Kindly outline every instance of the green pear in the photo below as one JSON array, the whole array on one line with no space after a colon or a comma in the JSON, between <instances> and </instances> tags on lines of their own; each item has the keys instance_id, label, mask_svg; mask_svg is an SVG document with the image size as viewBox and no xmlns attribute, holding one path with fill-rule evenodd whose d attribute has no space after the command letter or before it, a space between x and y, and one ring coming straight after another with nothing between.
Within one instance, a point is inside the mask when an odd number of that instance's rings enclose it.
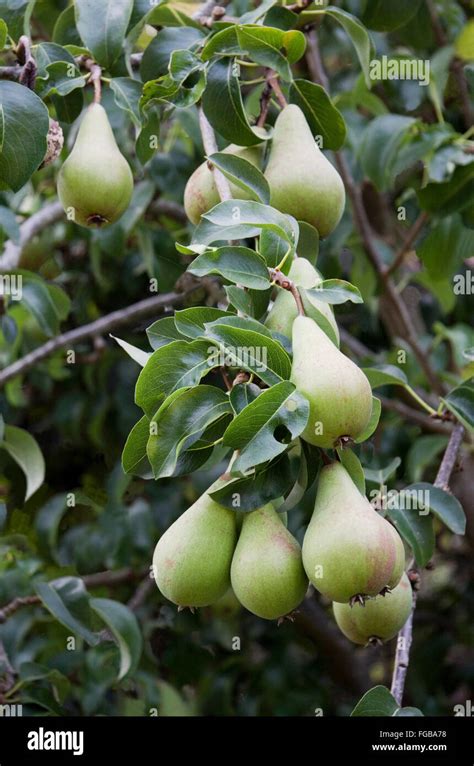
<instances>
[{"instance_id":1,"label":"green pear","mask_svg":"<svg viewBox=\"0 0 474 766\"><path fill-rule=\"evenodd\" d=\"M189 219L194 225L198 224L202 216L221 201L214 178L214 174L206 161L199 166L189 178L185 188L184 197L184 208ZM242 158L256 167L260 166L263 150L261 145L249 147L240 147L232 143L222 151ZM251 199L251 195L237 185L230 183L232 197L238 199Z\"/></svg>"},{"instance_id":2,"label":"green pear","mask_svg":"<svg viewBox=\"0 0 474 766\"><path fill-rule=\"evenodd\" d=\"M412 590L410 582L405 572L399 583L393 590L384 596L380 595L368 600L364 605L357 603L351 606L345 603L334 603L333 608L335 619L341 631L353 642L364 645L371 644L377 644L390 640L401 630L409 616L412 606Z\"/></svg>"},{"instance_id":3,"label":"green pear","mask_svg":"<svg viewBox=\"0 0 474 766\"><path fill-rule=\"evenodd\" d=\"M73 149L61 168L58 178L58 195L68 217L79 225L90 228L103 228L117 221L129 206L133 191L133 178L130 166L119 150L105 110L100 104L94 103L87 108L81 123Z\"/></svg>"},{"instance_id":4,"label":"green pear","mask_svg":"<svg viewBox=\"0 0 474 766\"><path fill-rule=\"evenodd\" d=\"M359 491L341 463L335 462L323 467L320 474L314 511L305 535L302 548L303 562L307 575L317 590L332 601L347 603L377 595L387 587L394 587L400 580L405 566L405 555L403 543L395 528L375 510L368 500Z\"/></svg>"},{"instance_id":5,"label":"green pear","mask_svg":"<svg viewBox=\"0 0 474 766\"><path fill-rule=\"evenodd\" d=\"M275 619L286 615L298 606L304 597L308 584L302 564L300 545L286 528L279 515L269 503L261 509L245 514L242 528L232 561L231 572L231 582L235 594L244 607L254 614L265 619Z\"/></svg>"},{"instance_id":6,"label":"green pear","mask_svg":"<svg viewBox=\"0 0 474 766\"><path fill-rule=\"evenodd\" d=\"M293 323L292 343L293 359L290 379L295 385L298 391L306 397L310 405L310 413L308 423L301 437L311 444L324 448L333 448L339 444L342 436L354 440L362 435L368 424L372 410L372 392L368 379L360 369L334 345L324 332L311 318L304 316L297 316Z\"/></svg>"},{"instance_id":7,"label":"green pear","mask_svg":"<svg viewBox=\"0 0 474 766\"><path fill-rule=\"evenodd\" d=\"M265 324L271 331L279 333L291 339L293 322L299 313L293 296L289 290L279 289L276 299L266 319ZM293 261L288 276L298 287L309 289L314 288L322 282L321 275L306 258L297 257ZM328 323L338 341L339 341L339 332L332 308L328 303L314 299L314 303L305 302L306 314L317 322Z\"/></svg>"},{"instance_id":8,"label":"green pear","mask_svg":"<svg viewBox=\"0 0 474 766\"><path fill-rule=\"evenodd\" d=\"M298 106L290 104L283 109L276 120L269 160L264 174L270 186L270 204L282 212L293 215L297 220L305 221L317 229L321 237L326 237L335 229L343 214L345 203L345 191L343 183L337 171L322 153L315 141L302 111Z\"/></svg>"},{"instance_id":9,"label":"green pear","mask_svg":"<svg viewBox=\"0 0 474 766\"><path fill-rule=\"evenodd\" d=\"M236 513L217 504L206 492L168 528L156 545L153 560L154 575L158 588L167 599L182 607L197 607L206 606L215 602L225 594L230 585L230 569L237 538Z\"/></svg>"}]
</instances>

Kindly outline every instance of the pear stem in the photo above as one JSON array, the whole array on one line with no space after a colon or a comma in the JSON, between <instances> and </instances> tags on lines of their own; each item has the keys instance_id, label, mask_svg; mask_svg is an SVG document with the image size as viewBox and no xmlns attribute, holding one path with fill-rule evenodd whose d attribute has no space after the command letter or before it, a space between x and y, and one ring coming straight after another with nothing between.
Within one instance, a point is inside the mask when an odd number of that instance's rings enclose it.
<instances>
[{"instance_id":1,"label":"pear stem","mask_svg":"<svg viewBox=\"0 0 474 766\"><path fill-rule=\"evenodd\" d=\"M94 103L101 103L101 83L102 71L101 67L93 62L91 62L89 66L91 74L90 75L90 82L92 82L94 87Z\"/></svg>"},{"instance_id":2,"label":"pear stem","mask_svg":"<svg viewBox=\"0 0 474 766\"><path fill-rule=\"evenodd\" d=\"M437 416L437 411L423 400L410 385L405 385L405 388L410 394L431 416Z\"/></svg>"},{"instance_id":3,"label":"pear stem","mask_svg":"<svg viewBox=\"0 0 474 766\"><path fill-rule=\"evenodd\" d=\"M295 283L284 274L283 274L278 267L275 269L269 269L270 274L273 284L277 285L283 289L288 290L294 297L298 310L299 315L305 316L305 312L300 293Z\"/></svg>"}]
</instances>

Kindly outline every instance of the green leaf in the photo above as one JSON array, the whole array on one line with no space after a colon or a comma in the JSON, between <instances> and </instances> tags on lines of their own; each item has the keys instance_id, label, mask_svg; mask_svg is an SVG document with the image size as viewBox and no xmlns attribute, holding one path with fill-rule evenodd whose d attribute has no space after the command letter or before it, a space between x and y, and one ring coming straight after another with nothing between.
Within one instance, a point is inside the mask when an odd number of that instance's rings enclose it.
<instances>
[{"instance_id":1,"label":"green leaf","mask_svg":"<svg viewBox=\"0 0 474 766\"><path fill-rule=\"evenodd\" d=\"M262 331L258 332L237 327L232 327L218 321L206 325L206 336L212 340L217 346L209 358L209 363L213 366L220 366L224 363L228 366L234 367L252 372L269 385L277 384L283 379L288 379L291 371L291 364L289 356L280 343L265 335L266 329L262 327Z\"/></svg>"},{"instance_id":2,"label":"green leaf","mask_svg":"<svg viewBox=\"0 0 474 766\"><path fill-rule=\"evenodd\" d=\"M20 236L20 229L16 219L15 213L8 208L0 205L0 231L6 235L6 238L11 239L13 243L18 244ZM0 246L3 238L4 237L0 237Z\"/></svg>"},{"instance_id":3,"label":"green leaf","mask_svg":"<svg viewBox=\"0 0 474 766\"><path fill-rule=\"evenodd\" d=\"M151 419L165 398L174 391L184 387L196 385L211 370L210 361L211 350L207 341L195 341L190 343L182 341L175 341L158 349L153 353L138 377L135 392L135 403L142 408L146 415Z\"/></svg>"},{"instance_id":4,"label":"green leaf","mask_svg":"<svg viewBox=\"0 0 474 766\"><path fill-rule=\"evenodd\" d=\"M356 443L361 443L365 441L370 438L375 431L378 425L380 419L381 411L381 402L377 397L372 397L372 410L368 425L362 434L356 439Z\"/></svg>"},{"instance_id":5,"label":"green leaf","mask_svg":"<svg viewBox=\"0 0 474 766\"><path fill-rule=\"evenodd\" d=\"M452 390L442 401L451 413L452 412L462 425L470 431L474 429L474 378L471 378Z\"/></svg>"},{"instance_id":6,"label":"green leaf","mask_svg":"<svg viewBox=\"0 0 474 766\"><path fill-rule=\"evenodd\" d=\"M188 338L196 339L205 335L205 325L222 318L228 317L233 315L226 311L212 307L194 307L176 311L174 317L175 326L182 335Z\"/></svg>"},{"instance_id":7,"label":"green leaf","mask_svg":"<svg viewBox=\"0 0 474 766\"><path fill-rule=\"evenodd\" d=\"M105 623L112 633L118 645L120 653L120 665L117 680L121 680L137 668L142 652L142 635L136 618L132 611L125 605L113 600L102 598L91 598L90 607Z\"/></svg>"},{"instance_id":8,"label":"green leaf","mask_svg":"<svg viewBox=\"0 0 474 766\"><path fill-rule=\"evenodd\" d=\"M208 71L207 86L202 98L202 106L207 118L215 130L230 142L243 146L249 146L259 143L263 139L251 127L244 109L239 81L235 71L233 59L218 59L210 67Z\"/></svg>"},{"instance_id":9,"label":"green leaf","mask_svg":"<svg viewBox=\"0 0 474 766\"><path fill-rule=\"evenodd\" d=\"M271 288L268 270L263 259L259 254L249 248L236 246L229 246L208 251L194 259L187 271L199 277L211 274L217 274L228 280L249 288L263 290Z\"/></svg>"},{"instance_id":10,"label":"green leaf","mask_svg":"<svg viewBox=\"0 0 474 766\"><path fill-rule=\"evenodd\" d=\"M241 383L233 386L230 392L229 397L232 408L235 414L238 415L248 404L256 399L260 394L262 390L260 387L252 383Z\"/></svg>"},{"instance_id":11,"label":"green leaf","mask_svg":"<svg viewBox=\"0 0 474 766\"><path fill-rule=\"evenodd\" d=\"M15 426L5 425L3 440L0 445L12 458L19 466L25 475L26 479L26 491L25 502L31 497L44 482L45 474L45 462L41 451L36 441L32 435L26 431Z\"/></svg>"},{"instance_id":12,"label":"green leaf","mask_svg":"<svg viewBox=\"0 0 474 766\"><path fill-rule=\"evenodd\" d=\"M440 435L426 435L417 438L411 446L406 457L406 466L407 474L412 482L417 482L421 480L425 470L430 466L433 460L446 446L448 442L448 437Z\"/></svg>"},{"instance_id":13,"label":"green leaf","mask_svg":"<svg viewBox=\"0 0 474 766\"><path fill-rule=\"evenodd\" d=\"M383 485L397 469L401 463L401 458L396 457L384 468L371 469L366 467L364 468L364 472L366 479L375 483Z\"/></svg>"},{"instance_id":14,"label":"green leaf","mask_svg":"<svg viewBox=\"0 0 474 766\"><path fill-rule=\"evenodd\" d=\"M364 172L376 186L379 191L384 191L391 187L397 174L396 165L399 158L400 146L408 131L415 122L414 118L393 114L378 116L371 121L362 136L359 152L360 161Z\"/></svg>"},{"instance_id":15,"label":"green leaf","mask_svg":"<svg viewBox=\"0 0 474 766\"><path fill-rule=\"evenodd\" d=\"M230 305L245 315L261 320L267 310L270 298L271 290L265 291L258 290L258 291L247 290L233 285L225 286L225 291Z\"/></svg>"},{"instance_id":16,"label":"green leaf","mask_svg":"<svg viewBox=\"0 0 474 766\"><path fill-rule=\"evenodd\" d=\"M426 186L418 191L418 201L422 209L432 213L437 213L441 216L446 216L470 207L472 198L474 194L474 161L472 161L472 155L465 155L471 160L469 164L457 167L449 181L445 183L430 183Z\"/></svg>"},{"instance_id":17,"label":"green leaf","mask_svg":"<svg viewBox=\"0 0 474 766\"><path fill-rule=\"evenodd\" d=\"M133 7L133 0L75 0L75 13L77 29L84 44L92 54L96 62L109 70L121 53Z\"/></svg>"},{"instance_id":18,"label":"green leaf","mask_svg":"<svg viewBox=\"0 0 474 766\"><path fill-rule=\"evenodd\" d=\"M393 716L399 707L395 699L386 687L380 685L374 687L364 694L352 711L351 716Z\"/></svg>"},{"instance_id":19,"label":"green leaf","mask_svg":"<svg viewBox=\"0 0 474 766\"><path fill-rule=\"evenodd\" d=\"M45 155L47 146L46 138L49 130L49 122L48 111L40 98L29 89L15 82L0 81L0 101L2 112L0 136L0 188L5 186L16 192L26 183L41 163Z\"/></svg>"},{"instance_id":20,"label":"green leaf","mask_svg":"<svg viewBox=\"0 0 474 766\"><path fill-rule=\"evenodd\" d=\"M370 368L362 368L371 385L372 389L385 385L400 385L404 386L408 385L408 381L404 372L394 365L378 365Z\"/></svg>"},{"instance_id":21,"label":"green leaf","mask_svg":"<svg viewBox=\"0 0 474 766\"><path fill-rule=\"evenodd\" d=\"M335 19L344 29L350 38L355 48L365 79L368 88L372 87L369 72L372 44L368 32L358 19L349 13L333 6L330 6L321 12Z\"/></svg>"},{"instance_id":22,"label":"green leaf","mask_svg":"<svg viewBox=\"0 0 474 766\"><path fill-rule=\"evenodd\" d=\"M338 305L350 301L354 303L363 303L363 299L358 288L349 282L339 279L328 279L319 283L316 287L306 291L307 294L310 294L319 300L326 303Z\"/></svg>"},{"instance_id":23,"label":"green leaf","mask_svg":"<svg viewBox=\"0 0 474 766\"><path fill-rule=\"evenodd\" d=\"M297 248L297 256L306 258L314 267L316 264L319 252L319 231L311 225L302 221L298 221L299 231L299 236ZM260 249L262 245L262 237L260 243Z\"/></svg>"},{"instance_id":24,"label":"green leaf","mask_svg":"<svg viewBox=\"0 0 474 766\"><path fill-rule=\"evenodd\" d=\"M8 34L8 28L6 23L4 19L0 19L0 51L2 51L6 44L6 42Z\"/></svg>"},{"instance_id":25,"label":"green leaf","mask_svg":"<svg viewBox=\"0 0 474 766\"><path fill-rule=\"evenodd\" d=\"M213 154L208 157L212 164L221 170L225 176L237 186L245 191L251 198L264 204L268 204L270 200L270 190L269 185L262 172L249 162L242 157L226 153L219 152Z\"/></svg>"},{"instance_id":26,"label":"green leaf","mask_svg":"<svg viewBox=\"0 0 474 766\"><path fill-rule=\"evenodd\" d=\"M351 449L342 449L338 448L336 451L342 464L346 469L354 483L361 493L361 494L365 496L365 479L364 470L358 457Z\"/></svg>"},{"instance_id":27,"label":"green leaf","mask_svg":"<svg viewBox=\"0 0 474 766\"><path fill-rule=\"evenodd\" d=\"M66 492L54 496L44 504L35 516L35 527L41 547L57 561L56 549L59 527L61 521L65 513L68 509Z\"/></svg>"},{"instance_id":28,"label":"green leaf","mask_svg":"<svg viewBox=\"0 0 474 766\"><path fill-rule=\"evenodd\" d=\"M398 28L406 25L419 9L423 0L371 0L366 5L362 18L362 22L371 29L381 32L390 32Z\"/></svg>"},{"instance_id":29,"label":"green leaf","mask_svg":"<svg viewBox=\"0 0 474 766\"><path fill-rule=\"evenodd\" d=\"M131 358L136 362L142 367L144 367L148 361L151 355L149 352L146 352L139 348L111 334L110 333L110 337L114 339L126 352L130 358Z\"/></svg>"},{"instance_id":30,"label":"green leaf","mask_svg":"<svg viewBox=\"0 0 474 766\"><path fill-rule=\"evenodd\" d=\"M474 230L464 227L460 215L456 214L445 218L438 222L431 230L428 235L417 249L417 254L422 261L432 279L439 280L445 278L449 278L474 251Z\"/></svg>"},{"instance_id":31,"label":"green leaf","mask_svg":"<svg viewBox=\"0 0 474 766\"><path fill-rule=\"evenodd\" d=\"M148 327L146 331L151 347L155 350L169 344L175 340L185 340L184 336L177 328L173 317L166 317L158 320Z\"/></svg>"},{"instance_id":32,"label":"green leaf","mask_svg":"<svg viewBox=\"0 0 474 766\"><path fill-rule=\"evenodd\" d=\"M147 445L150 434L150 420L144 415L133 427L128 436L122 454L122 466L125 473L140 476L144 478L151 478L152 475L149 462L147 455Z\"/></svg>"},{"instance_id":33,"label":"green leaf","mask_svg":"<svg viewBox=\"0 0 474 766\"><path fill-rule=\"evenodd\" d=\"M402 509L395 507L388 509L388 515L393 522L399 533L405 539L412 549L417 563L421 567L425 567L433 555L435 546L435 538L432 517L424 511L420 512L419 509ZM391 501L391 505L397 503L397 499L395 496Z\"/></svg>"},{"instance_id":34,"label":"green leaf","mask_svg":"<svg viewBox=\"0 0 474 766\"><path fill-rule=\"evenodd\" d=\"M231 412L231 406L227 395L219 389L209 385L201 385L196 387L175 392L173 396L166 400L152 419L150 433L147 448L147 454L156 479L173 476L180 454L188 449L200 439L207 428L225 415Z\"/></svg>"},{"instance_id":35,"label":"green leaf","mask_svg":"<svg viewBox=\"0 0 474 766\"><path fill-rule=\"evenodd\" d=\"M126 77L114 77L110 83L110 87L114 94L114 98L115 102L122 110L126 111L134 123L137 127L141 127L141 117L139 108L139 104L142 92L142 85L136 80Z\"/></svg>"},{"instance_id":36,"label":"green leaf","mask_svg":"<svg viewBox=\"0 0 474 766\"><path fill-rule=\"evenodd\" d=\"M41 280L25 278L23 282L22 290L21 301L31 313L43 331L47 336L51 337L57 334L59 330L59 318L53 300L46 284Z\"/></svg>"},{"instance_id":37,"label":"green leaf","mask_svg":"<svg viewBox=\"0 0 474 766\"><path fill-rule=\"evenodd\" d=\"M252 475L241 478L232 479L208 494L221 505L232 510L242 512L250 512L263 506L285 495L293 487L295 476L287 454L282 454L272 461L260 471Z\"/></svg>"},{"instance_id":38,"label":"green leaf","mask_svg":"<svg viewBox=\"0 0 474 766\"><path fill-rule=\"evenodd\" d=\"M24 28L24 20L30 4L30 0L0 0L0 16L8 27L9 33L13 40L17 41L19 37L23 34Z\"/></svg>"},{"instance_id":39,"label":"green leaf","mask_svg":"<svg viewBox=\"0 0 474 766\"><path fill-rule=\"evenodd\" d=\"M423 713L417 708L413 707L406 707L400 708L392 715L398 717L423 717Z\"/></svg>"},{"instance_id":40,"label":"green leaf","mask_svg":"<svg viewBox=\"0 0 474 766\"><path fill-rule=\"evenodd\" d=\"M309 414L309 405L306 399L295 390L295 386L288 381L284 381L259 394L257 399L249 404L231 423L224 434L224 444L230 446L235 450L239 450L239 454L232 467L233 471L245 472L250 468L272 459L286 450L290 442L302 433L306 425Z\"/></svg>"},{"instance_id":41,"label":"green leaf","mask_svg":"<svg viewBox=\"0 0 474 766\"><path fill-rule=\"evenodd\" d=\"M83 580L77 577L64 577L51 582L35 582L35 590L44 605L59 622L74 633L83 638L92 647L98 643L99 637L89 629L90 616L89 597L85 588Z\"/></svg>"},{"instance_id":42,"label":"green leaf","mask_svg":"<svg viewBox=\"0 0 474 766\"><path fill-rule=\"evenodd\" d=\"M204 35L202 30L191 27L176 27L161 29L144 51L140 66L140 72L143 83L158 77L167 74L169 61L173 52L178 49L186 49L193 50L198 42L203 39Z\"/></svg>"},{"instance_id":43,"label":"green leaf","mask_svg":"<svg viewBox=\"0 0 474 766\"><path fill-rule=\"evenodd\" d=\"M141 164L144 165L149 161L156 151L159 145L161 121L159 109L157 106L152 104L144 109L142 115L143 119L142 128L137 138L136 145L137 156Z\"/></svg>"},{"instance_id":44,"label":"green leaf","mask_svg":"<svg viewBox=\"0 0 474 766\"><path fill-rule=\"evenodd\" d=\"M407 486L405 492L423 493L423 497L427 497L428 501L428 507L454 534L464 535L466 526L466 517L463 509L457 498L440 488L428 483L420 482Z\"/></svg>"},{"instance_id":45,"label":"green leaf","mask_svg":"<svg viewBox=\"0 0 474 766\"><path fill-rule=\"evenodd\" d=\"M204 215L203 219L219 227L232 228L234 233L241 232L240 236L233 238L250 237L255 229L269 229L287 241L291 245L296 244L298 237L298 225L294 218L283 214L271 207L254 201L238 200L228 200L218 204ZM198 239L199 225L195 231L193 242L206 243ZM224 233L215 232L222 239L226 238Z\"/></svg>"},{"instance_id":46,"label":"green leaf","mask_svg":"<svg viewBox=\"0 0 474 766\"><path fill-rule=\"evenodd\" d=\"M290 102L299 106L302 110L314 136L321 136L322 144L321 148L335 150L341 149L346 137L346 126L343 116L333 104L330 98L322 86L303 79L295 79L290 86Z\"/></svg>"}]
</instances>

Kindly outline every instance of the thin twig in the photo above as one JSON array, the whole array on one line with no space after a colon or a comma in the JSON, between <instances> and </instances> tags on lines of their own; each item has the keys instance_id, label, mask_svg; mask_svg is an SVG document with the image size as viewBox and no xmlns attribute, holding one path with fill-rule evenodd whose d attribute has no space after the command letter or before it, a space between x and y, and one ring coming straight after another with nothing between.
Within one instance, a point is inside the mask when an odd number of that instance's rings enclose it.
<instances>
[{"instance_id":1,"label":"thin twig","mask_svg":"<svg viewBox=\"0 0 474 766\"><path fill-rule=\"evenodd\" d=\"M412 249L412 247L428 218L427 212L422 211L412 226L409 230L401 248L391 264L385 272L387 278L393 274L402 264L408 254Z\"/></svg>"},{"instance_id":2,"label":"thin twig","mask_svg":"<svg viewBox=\"0 0 474 766\"><path fill-rule=\"evenodd\" d=\"M397 638L397 646L391 688L391 692L397 702L401 707L404 692L406 677L409 665L413 631L413 621L417 600L417 590L413 589L413 596L412 609L408 619ZM448 491L449 482L463 440L464 432L464 427L459 424L454 428L447 446L435 480L434 486Z\"/></svg>"},{"instance_id":3,"label":"thin twig","mask_svg":"<svg viewBox=\"0 0 474 766\"><path fill-rule=\"evenodd\" d=\"M36 81L37 71L37 64L31 52L31 46L29 38L25 35L22 35L19 39L17 47L17 56L19 61L22 65L20 74L19 75L19 83L34 91Z\"/></svg>"},{"instance_id":4,"label":"thin twig","mask_svg":"<svg viewBox=\"0 0 474 766\"><path fill-rule=\"evenodd\" d=\"M24 373L55 352L63 348L69 348L87 339L92 338L136 321L141 318L180 304L194 291L190 290L182 293L174 292L153 296L126 307L113 312L91 323L61 334L53 338L18 360L0 372L0 387L16 376Z\"/></svg>"}]
</instances>

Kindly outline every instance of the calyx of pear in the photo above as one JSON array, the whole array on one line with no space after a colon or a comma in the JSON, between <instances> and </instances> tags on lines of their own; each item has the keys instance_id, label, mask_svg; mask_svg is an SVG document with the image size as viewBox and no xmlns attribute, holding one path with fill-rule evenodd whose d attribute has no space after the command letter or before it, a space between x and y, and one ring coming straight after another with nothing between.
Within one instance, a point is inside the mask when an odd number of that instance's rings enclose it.
<instances>
[{"instance_id":1,"label":"calyx of pear","mask_svg":"<svg viewBox=\"0 0 474 766\"><path fill-rule=\"evenodd\" d=\"M58 196L65 211L69 218L79 225L90 228L103 228L117 221L129 206L133 191L133 177L129 164L119 150L105 110L100 104L94 103L87 108L81 123L73 149L61 168L58 178Z\"/></svg>"},{"instance_id":2,"label":"calyx of pear","mask_svg":"<svg viewBox=\"0 0 474 766\"><path fill-rule=\"evenodd\" d=\"M156 545L153 560L153 569L157 587L166 598L181 607L200 607L212 604L224 595L230 586L230 568L237 537L236 516L234 512L218 505L206 492L168 528Z\"/></svg>"},{"instance_id":3,"label":"calyx of pear","mask_svg":"<svg viewBox=\"0 0 474 766\"><path fill-rule=\"evenodd\" d=\"M326 237L335 229L343 214L345 203L345 189L339 173L326 158L316 143L303 113L298 106L290 104L283 109L275 122L273 138L268 163L264 174L270 186L270 204L282 212L293 215L297 220L305 221L317 229L321 237Z\"/></svg>"},{"instance_id":4,"label":"calyx of pear","mask_svg":"<svg viewBox=\"0 0 474 766\"><path fill-rule=\"evenodd\" d=\"M290 379L295 385L298 391L305 396L311 406L308 422L302 434L302 438L311 444L324 448L332 448L350 440L354 441L362 435L368 424L372 410L372 392L368 379L360 369L334 345L324 332L311 318L304 316L297 316L293 323L292 334L293 359Z\"/></svg>"},{"instance_id":5,"label":"calyx of pear","mask_svg":"<svg viewBox=\"0 0 474 766\"><path fill-rule=\"evenodd\" d=\"M201 217L221 201L215 181L213 172L206 161L198 167L190 177L186 185L184 195L184 206L187 217L195 225L199 223ZM256 167L260 166L263 151L262 144L250 147L240 147L232 143L222 151L242 158ZM251 195L244 189L230 182L229 184L232 197L238 199L251 199Z\"/></svg>"},{"instance_id":6,"label":"calyx of pear","mask_svg":"<svg viewBox=\"0 0 474 766\"><path fill-rule=\"evenodd\" d=\"M349 604L333 603L333 610L336 621L341 631L353 642L364 645L370 644L376 645L392 639L401 630L409 616L412 606L412 589L408 576L404 573L398 585L390 592L384 596L380 595L366 601L364 605L357 603L351 607Z\"/></svg>"},{"instance_id":7,"label":"calyx of pear","mask_svg":"<svg viewBox=\"0 0 474 766\"><path fill-rule=\"evenodd\" d=\"M265 321L265 325L273 332L277 332L291 339L293 323L298 314L296 303L290 291L280 288L273 305ZM296 257L292 262L288 277L299 287L310 289L317 287L322 281L322 277L312 264L306 258ZM305 314L317 322L326 323L331 327L337 340L339 340L339 332L332 308L328 303L314 298L312 303L305 303Z\"/></svg>"},{"instance_id":8,"label":"calyx of pear","mask_svg":"<svg viewBox=\"0 0 474 766\"><path fill-rule=\"evenodd\" d=\"M308 583L302 564L300 545L286 528L282 520L271 504L244 516L242 527L232 562L231 573L231 582L235 594L244 607L254 614L262 618L271 620L285 616L297 607L303 599L307 589Z\"/></svg>"},{"instance_id":9,"label":"calyx of pear","mask_svg":"<svg viewBox=\"0 0 474 766\"><path fill-rule=\"evenodd\" d=\"M323 467L320 474L314 511L303 541L302 551L304 568L310 580L318 591L331 600L342 603L363 603L367 597L375 597L387 588L394 588L400 580L405 566L405 553L402 541L394 527L377 512L366 498L359 491L342 464L335 462Z\"/></svg>"}]
</instances>

